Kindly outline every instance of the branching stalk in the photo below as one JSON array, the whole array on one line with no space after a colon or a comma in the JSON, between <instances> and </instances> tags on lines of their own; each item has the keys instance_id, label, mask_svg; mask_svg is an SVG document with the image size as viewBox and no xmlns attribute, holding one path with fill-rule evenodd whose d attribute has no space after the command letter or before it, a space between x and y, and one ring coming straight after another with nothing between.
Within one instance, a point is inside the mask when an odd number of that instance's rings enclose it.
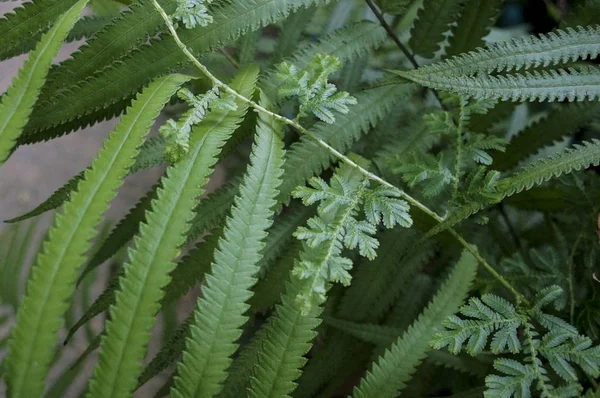
<instances>
[{"instance_id":1,"label":"branching stalk","mask_svg":"<svg viewBox=\"0 0 600 398\"><path fill-rule=\"evenodd\" d=\"M365 169L302 126L297 121L286 118L263 107L254 101L245 97L220 80L214 75L193 55L182 41L178 35L170 17L156 0L151 0L154 6L164 20L167 27L172 37L178 46L190 61L217 87L241 101L246 103L258 112L261 112L277 120L294 128L312 139L342 162L353 168L370 180L375 181L384 186L398 191L400 195L412 205L419 209L439 223L441 223L444 219L415 198L387 181ZM487 271L514 295L517 301L526 304L528 303L525 297L520 293L489 264L477 251L474 247L470 244L457 232L453 229L448 230L478 261Z\"/></svg>"}]
</instances>

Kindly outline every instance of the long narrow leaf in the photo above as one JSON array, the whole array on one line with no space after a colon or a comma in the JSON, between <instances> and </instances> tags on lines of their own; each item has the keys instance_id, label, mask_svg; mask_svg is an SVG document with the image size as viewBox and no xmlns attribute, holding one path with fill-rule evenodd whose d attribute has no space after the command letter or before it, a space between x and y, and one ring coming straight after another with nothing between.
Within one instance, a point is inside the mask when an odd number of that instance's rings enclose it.
<instances>
[{"instance_id":1,"label":"long narrow leaf","mask_svg":"<svg viewBox=\"0 0 600 398\"><path fill-rule=\"evenodd\" d=\"M186 345L172 392L173 397L214 397L222 388L221 383L226 379L226 370L231 362L230 356L236 351L236 341L242 333L241 327L247 318L244 314L249 306L246 302L252 295L250 290L256 281L261 255L268 229L271 225L283 168L284 154L280 123L262 113L258 120L256 140L245 176L224 229L223 238L219 241L211 271L202 290L203 296L199 301ZM265 107L269 105L264 96L260 99Z\"/></svg>"},{"instance_id":2,"label":"long narrow leaf","mask_svg":"<svg viewBox=\"0 0 600 398\"><path fill-rule=\"evenodd\" d=\"M190 78L182 75L173 75L159 79L142 92L110 136L80 183L77 190L57 215L41 253L36 259L27 287L27 293L18 312L16 324L12 331L6 363L10 396L19 397L39 397L44 389L44 382L53 354L53 347L56 340L56 333L63 323L62 317L68 306L66 301L73 293L77 271L85 259L84 255L90 247L90 240L94 235L110 200L116 195L115 190L119 187L153 122L164 105L181 84ZM78 6L83 7L84 0Z\"/></svg>"},{"instance_id":3,"label":"long narrow leaf","mask_svg":"<svg viewBox=\"0 0 600 398\"><path fill-rule=\"evenodd\" d=\"M135 248L130 253L130 261L124 265L124 272L119 282L119 289L116 293L115 302L110 311L111 318L106 325L106 334L102 337L99 361L90 384L90 397L129 396L133 391L142 368L141 359L145 356L146 346L150 337L148 333L155 322L155 316L159 309L164 287L169 281L169 274L175 266L175 261L185 240L191 217L198 196L203 193L203 188L217 160L217 155L226 141L241 122L247 110L246 104L238 100L236 110L215 110L193 129L191 136L190 149L184 158L170 167L152 204L153 211L148 214L145 222L140 227L140 233L135 240ZM257 68L251 67L240 71L231 85L247 97L251 97L257 77Z\"/></svg>"}]
</instances>

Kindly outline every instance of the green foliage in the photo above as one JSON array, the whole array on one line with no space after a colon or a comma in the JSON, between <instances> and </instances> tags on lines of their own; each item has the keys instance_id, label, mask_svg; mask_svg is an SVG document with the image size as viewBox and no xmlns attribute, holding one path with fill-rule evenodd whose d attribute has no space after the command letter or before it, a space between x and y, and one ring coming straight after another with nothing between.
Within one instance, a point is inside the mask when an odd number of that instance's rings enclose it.
<instances>
[{"instance_id":1,"label":"green foliage","mask_svg":"<svg viewBox=\"0 0 600 398\"><path fill-rule=\"evenodd\" d=\"M313 306L319 306L325 299L328 283L337 282L349 286L351 279L350 270L353 262L348 258L342 256L342 250L346 248L352 250L358 248L360 255L371 259L375 258L379 242L373 237L379 223L383 223L388 229L398 225L407 228L413 224L409 212L408 202L400 199L400 193L386 187L369 188L369 181L354 173L350 167L343 165L332 178L330 184L319 178L313 178L310 183L311 187L300 187L294 192L294 196L301 199L306 206L319 202L318 215L308 220L307 227L299 227L295 234L298 239L304 241L304 249L293 272L304 284L297 298L301 305L303 314L308 314Z\"/></svg>"},{"instance_id":2,"label":"green foliage","mask_svg":"<svg viewBox=\"0 0 600 398\"><path fill-rule=\"evenodd\" d=\"M174 259L178 256L181 246L185 241L185 230L195 205L195 198L202 193L202 188L207 182L219 150L241 121L246 110L241 104L234 110L212 111L205 123L198 124L194 131L189 154L180 162L168 169L145 223L141 225L134 249L129 252L130 260L124 266L124 272L119 282L120 288L116 293L115 303L111 308L111 317L106 326L106 332L101 341L100 359L90 383L91 395L101 396L128 395L134 390L141 367L140 361L143 357L149 337L148 332L155 320L154 314L158 311L163 288L169 281L169 273L175 266ZM249 96L253 90L257 75L253 67L239 72L232 85Z\"/></svg>"},{"instance_id":3,"label":"green foliage","mask_svg":"<svg viewBox=\"0 0 600 398\"><path fill-rule=\"evenodd\" d=\"M344 92L336 93L337 89L333 84L328 83L329 76L338 71L341 65L340 61L333 56L325 56L318 54L306 65L306 70L301 71L294 65L285 62L280 65L277 77L280 82L279 95L284 98L297 96L300 104L299 112L295 119L300 119L307 114L312 113L321 120L330 124L334 123L335 117L331 110L335 110L346 115L349 110L348 105L356 105L357 99Z\"/></svg>"},{"instance_id":4,"label":"green foliage","mask_svg":"<svg viewBox=\"0 0 600 398\"><path fill-rule=\"evenodd\" d=\"M454 20L459 11L462 0L423 0L422 8L418 9L417 20L412 29L409 44L412 50L417 54L427 58L433 58L435 52L440 49L440 44L444 39L444 34L449 28L449 26Z\"/></svg>"},{"instance_id":5,"label":"green foliage","mask_svg":"<svg viewBox=\"0 0 600 398\"><path fill-rule=\"evenodd\" d=\"M50 65L58 53L63 41L76 22L83 8L87 2L82 0L73 5L57 18L52 27L41 39L35 50L31 54L7 91L2 97L0 104L0 166L5 162L12 150L17 139L21 134L30 116L32 109L38 98L42 86L46 79Z\"/></svg>"},{"instance_id":6,"label":"green foliage","mask_svg":"<svg viewBox=\"0 0 600 398\"><path fill-rule=\"evenodd\" d=\"M499 358L494 361L494 369L501 374L493 374L486 377L487 396L496 397L517 395L529 396L532 384L542 397L557 396L578 396L582 388L578 383L578 375L573 365L579 366L583 372L592 377L597 377L600 373L600 347L594 346L591 339L578 333L576 328L553 315L543 312L544 308L557 299L564 292L557 286L551 286L540 291L536 297L536 301L531 308L517 308L509 302L492 294L487 294L479 298L473 298L459 310L464 319L454 315L448 318L444 325L447 330L437 334L431 342L436 349L446 347L455 354L464 348L470 355L477 355L488 346L488 340L491 336L490 349L495 355L505 351L524 354L523 362L509 358ZM558 385L547 375L550 367L561 380ZM517 334L522 329L522 338ZM541 328L544 332L537 332Z\"/></svg>"},{"instance_id":7,"label":"green foliage","mask_svg":"<svg viewBox=\"0 0 600 398\"><path fill-rule=\"evenodd\" d=\"M256 139L248 168L233 206L216 251L210 273L207 277L207 284L202 288L203 296L198 302L182 362L178 366L172 394L177 397L196 396L214 396L220 391L230 362L229 357L235 352L235 342L241 333L239 329L245 321L244 313L248 307L245 301L251 296L250 289L256 280L254 276L258 271L258 263L268 227L270 226L278 187L281 182L283 159L283 145L280 134L281 125L271 119L258 119ZM269 108L269 99L262 98L261 103ZM238 220L245 220L241 226Z\"/></svg>"},{"instance_id":8,"label":"green foliage","mask_svg":"<svg viewBox=\"0 0 600 398\"><path fill-rule=\"evenodd\" d=\"M77 270L82 264L91 238L109 201L115 196L115 190L120 185L153 121L164 104L180 85L190 78L179 75L174 75L158 80L141 93L132 107L113 132L78 186L78 190L55 217L55 221L42 250L36 258L27 287L27 292L19 309L16 324L12 331L7 360L7 371L11 396L39 396L43 392L44 382L53 355L52 351L57 331L63 323L63 315L68 306L66 300L72 295ZM81 2L79 11L84 6Z\"/></svg>"},{"instance_id":9,"label":"green foliage","mask_svg":"<svg viewBox=\"0 0 600 398\"><path fill-rule=\"evenodd\" d=\"M600 376L599 151L599 0L557 2L452 0L376 0L331 2L312 0L93 0L80 19L86 1L48 0L25 3L0 18L0 59L18 63L17 55L30 53L0 100L0 164L10 175L16 161L31 156L20 147L50 140L117 117L119 121L92 163L27 212L1 215L12 225L0 231L0 391L9 397L120 396L234 397L442 397L589 397L597 395ZM136 185L151 167L164 173L125 213L116 206L108 214L124 214L120 220L101 222L123 180ZM38 232L45 213L55 219L38 249ZM13 212L14 192L8 188L2 197ZM65 59L64 41L80 46ZM214 191L203 196L214 170ZM52 156L53 145L35 147ZM78 141L63 141L75 153ZM63 167L46 167L49 176Z\"/></svg>"},{"instance_id":10,"label":"green foliage","mask_svg":"<svg viewBox=\"0 0 600 398\"><path fill-rule=\"evenodd\" d=\"M377 361L355 389L352 397L366 397L377 396L393 398L406 386L406 383L426 355L429 348L429 340L443 319L456 311L467 295L471 284L475 276L477 264L474 258L470 254L464 253L445 283L440 288L436 296L415 322L390 347Z\"/></svg>"}]
</instances>

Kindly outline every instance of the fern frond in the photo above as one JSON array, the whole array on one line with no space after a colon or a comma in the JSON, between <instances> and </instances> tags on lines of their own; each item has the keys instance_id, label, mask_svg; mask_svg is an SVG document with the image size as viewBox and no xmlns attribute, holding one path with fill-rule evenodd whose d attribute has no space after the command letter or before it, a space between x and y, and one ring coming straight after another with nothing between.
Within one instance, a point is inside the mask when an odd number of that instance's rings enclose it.
<instances>
[{"instance_id":1,"label":"fern frond","mask_svg":"<svg viewBox=\"0 0 600 398\"><path fill-rule=\"evenodd\" d=\"M456 76L456 77L495 72L509 72L532 68L553 66L579 60L594 59L600 52L600 25L590 27L580 27L554 31L538 37L530 36L505 42L493 43L468 53L464 54L436 63L422 67L410 72L410 76L417 76L422 79L445 76Z\"/></svg>"},{"instance_id":2,"label":"fern frond","mask_svg":"<svg viewBox=\"0 0 600 398\"><path fill-rule=\"evenodd\" d=\"M163 40L152 38L149 44L130 52L116 62L84 81L80 80L68 86L56 101L36 108L36 114L27 127L27 134L38 133L55 126L59 126L73 119L78 119L99 108L108 106L126 97L150 79L180 67L188 61L173 40ZM234 40L246 32L260 28L286 16L294 9L315 4L318 0L235 0L230 2L224 2L211 10L214 21L210 26L187 29L180 32L180 38L194 54L203 54ZM43 95L47 98L54 98L56 92L48 92ZM153 18L160 16L154 11Z\"/></svg>"},{"instance_id":3,"label":"fern frond","mask_svg":"<svg viewBox=\"0 0 600 398\"><path fill-rule=\"evenodd\" d=\"M111 397L131 394L136 385L136 380L141 370L141 360L150 337L148 333L155 321L155 315L159 308L163 293L162 289L169 281L169 273L175 266L174 260L179 254L197 197L201 194L216 161L221 148L241 122L248 107L240 101L236 110L215 110L194 128L189 154L169 168L166 177L162 179L157 198L152 204L153 211L147 214L145 223L140 226L140 233L135 240L135 248L129 252L130 260L123 266L124 272L115 296L115 302L110 311L111 318L106 324L106 333L102 339L98 365L90 382L90 395L97 397ZM257 73L256 68L246 68L239 72L231 85L248 97L252 95Z\"/></svg>"},{"instance_id":4,"label":"fern frond","mask_svg":"<svg viewBox=\"0 0 600 398\"><path fill-rule=\"evenodd\" d=\"M480 298L474 297L470 299L469 303L461 308L461 314L474 318L476 320L464 320L454 315L447 318L443 323L447 330L437 334L432 338L432 344L435 349L448 348L451 353L458 354L463 348L463 344L467 341L466 350L471 355L478 355L488 345L488 338L492 336L490 347L493 353L499 353L506 349L514 354L521 350L521 344L517 336L517 329L522 325L523 319L512 304L506 300L492 294L485 294Z\"/></svg>"},{"instance_id":5,"label":"fern frond","mask_svg":"<svg viewBox=\"0 0 600 398\"><path fill-rule=\"evenodd\" d=\"M74 118L64 123L49 127L39 131L30 131L26 125L24 133L17 141L17 145L27 145L47 141L52 139L77 130L82 129L95 124L112 118L121 115L132 102L133 96L130 95L126 98L116 102L103 108L96 109L85 115L78 118ZM33 119L37 111L34 110Z\"/></svg>"},{"instance_id":6,"label":"fern frond","mask_svg":"<svg viewBox=\"0 0 600 398\"><path fill-rule=\"evenodd\" d=\"M76 23L67 36L65 40L67 42L71 42L91 37L103 28L110 20L111 18L94 16L84 16ZM18 43L11 47L2 48L0 51L0 60L11 58L32 51L41 38L42 33L39 33L27 38L22 37ZM51 76L54 69L50 69L49 75Z\"/></svg>"},{"instance_id":7,"label":"fern frond","mask_svg":"<svg viewBox=\"0 0 600 398\"><path fill-rule=\"evenodd\" d=\"M508 177L500 181L497 185L496 189L504 198L541 184L553 178L592 166L596 166L600 164L600 140L586 141L581 145L576 145L572 148L567 149L563 152L547 158L540 159L513 176Z\"/></svg>"},{"instance_id":8,"label":"fern frond","mask_svg":"<svg viewBox=\"0 0 600 398\"><path fill-rule=\"evenodd\" d=\"M125 57L147 40L148 36L154 34L162 24L162 20L150 2L144 1L136 1L131 6L108 24L95 36L83 45L49 74L49 80L42 92L47 104L56 102L56 95L73 91L78 83L82 82L99 71ZM167 11L172 12L175 8L172 2L160 1Z\"/></svg>"},{"instance_id":9,"label":"fern frond","mask_svg":"<svg viewBox=\"0 0 600 398\"><path fill-rule=\"evenodd\" d=\"M259 352L263 349L263 342L265 338L266 324L264 324L250 339L248 343L242 346L235 359L228 370L228 376L224 384L223 390L219 393L218 398L235 398L247 395L247 391L253 372L254 366L259 356Z\"/></svg>"},{"instance_id":10,"label":"fern frond","mask_svg":"<svg viewBox=\"0 0 600 398\"><path fill-rule=\"evenodd\" d=\"M200 396L215 396L222 388L221 383L226 379L226 371L231 361L230 357L236 349L235 342L241 334L241 327L246 320L244 313L248 308L246 302L251 295L250 289L254 283L267 231L271 224L277 189L281 182L284 153L280 132L282 125L261 113L258 120L256 139L249 165L228 219L206 282L202 288L203 296L199 300L182 360L178 366L178 375L175 379L172 395L177 397ZM268 107L268 99L263 96L261 102Z\"/></svg>"},{"instance_id":11,"label":"fern frond","mask_svg":"<svg viewBox=\"0 0 600 398\"><path fill-rule=\"evenodd\" d=\"M409 72L395 71L394 73L427 87L457 93L478 100L495 99L514 102L521 101L575 101L596 100L600 95L600 69L595 67L581 67L564 69L535 71L509 75L464 77L460 76L428 75L419 75Z\"/></svg>"},{"instance_id":12,"label":"fern frond","mask_svg":"<svg viewBox=\"0 0 600 398\"><path fill-rule=\"evenodd\" d=\"M286 248L287 251L271 266L262 279L258 281L254 288L255 293L249 301L251 308L254 313L264 313L275 306L284 291L286 284L290 277L290 274L301 249L301 245L296 241Z\"/></svg>"},{"instance_id":13,"label":"fern frond","mask_svg":"<svg viewBox=\"0 0 600 398\"><path fill-rule=\"evenodd\" d=\"M189 336L190 331L190 327L193 321L193 313L184 320L184 321L173 333L170 339L164 344L156 355L144 369L138 379L136 390L162 371L169 367L172 364L176 362L185 348L185 344L186 340Z\"/></svg>"},{"instance_id":14,"label":"fern frond","mask_svg":"<svg viewBox=\"0 0 600 398\"><path fill-rule=\"evenodd\" d=\"M213 254L218 247L218 242L222 235L222 227L214 231L195 247L179 261L176 267L170 274L171 279L168 284L163 290L165 291L163 300L163 304L173 303L189 292L195 286L203 281L205 276L210 270L211 264L213 260Z\"/></svg>"},{"instance_id":15,"label":"fern frond","mask_svg":"<svg viewBox=\"0 0 600 398\"><path fill-rule=\"evenodd\" d=\"M398 338L386 352L377 361L362 379L360 383L353 391L352 397L396 397L410 379L416 368L426 356L429 349L429 340L439 326L446 317L456 312L466 297L477 270L477 263L474 257L464 251L461 257L452 271L431 302L419 317L402 336Z\"/></svg>"},{"instance_id":16,"label":"fern frond","mask_svg":"<svg viewBox=\"0 0 600 398\"><path fill-rule=\"evenodd\" d=\"M319 306L313 306L305 316L301 312L301 308L296 299L302 287L301 281L293 277L291 282L287 282L285 292L281 298L281 303L276 305L274 313L267 323L261 344L262 350L258 352L258 356L250 382L249 397L257 398L286 397L297 387L295 381L301 374L300 370L306 362L304 355L310 350L312 341L316 335L315 329L321 322L318 317L322 310Z\"/></svg>"},{"instance_id":17,"label":"fern frond","mask_svg":"<svg viewBox=\"0 0 600 398\"><path fill-rule=\"evenodd\" d=\"M485 44L483 38L488 35L496 17L504 0L493 0L484 2L476 0L467 0L462 8L460 16L457 20L456 25L452 27L448 46L446 50L446 56L451 57L466 53Z\"/></svg>"},{"instance_id":18,"label":"fern frond","mask_svg":"<svg viewBox=\"0 0 600 398\"><path fill-rule=\"evenodd\" d=\"M444 35L448 30L451 23L455 21L455 16L459 13L461 4L463 0L424 0L422 7L418 10L417 18L410 33L409 45L415 54L419 55L425 58L433 58L435 52L440 49L440 43L445 39Z\"/></svg>"},{"instance_id":19,"label":"fern frond","mask_svg":"<svg viewBox=\"0 0 600 398\"><path fill-rule=\"evenodd\" d=\"M0 19L0 37L2 37L2 47L0 50L0 59L8 58L5 53L12 51L16 47L20 46L21 42L29 37L35 37L40 33L46 31L51 23L75 4L76 0L53 0L41 3L25 3L6 14Z\"/></svg>"},{"instance_id":20,"label":"fern frond","mask_svg":"<svg viewBox=\"0 0 600 398\"><path fill-rule=\"evenodd\" d=\"M178 87L190 78L185 76L171 75L157 81L142 92L110 136L78 187L61 212L56 215L54 225L50 230L42 252L37 258L28 283L27 292L17 317L17 323L12 331L6 363L11 394L15 396L40 396L44 388L44 381L52 356L56 333L62 323L62 315L67 308L66 299L72 295L77 270L84 260L84 255L90 246L89 240L93 237L102 215L132 164L139 147L161 109ZM79 9L72 12L76 18L86 2L82 1L78 5Z\"/></svg>"},{"instance_id":21,"label":"fern frond","mask_svg":"<svg viewBox=\"0 0 600 398\"><path fill-rule=\"evenodd\" d=\"M600 140L593 140L567 149L563 152L549 157L540 159L514 175L500 180L494 187L494 198L485 202L472 202L460 207L449 215L443 221L427 232L423 239L430 237L450 228L474 214L505 198L537 186L553 178L592 166L600 165Z\"/></svg>"},{"instance_id":22,"label":"fern frond","mask_svg":"<svg viewBox=\"0 0 600 398\"><path fill-rule=\"evenodd\" d=\"M533 155L545 146L550 145L555 141L559 140L564 136L575 133L578 129L600 114L600 108L596 102L588 103L574 103L564 104L557 108L552 110L546 117L529 125L518 133L511 140L505 151L497 153L494 157L494 161L493 165L494 169L501 171L508 170L517 166L519 162L526 160L528 156Z\"/></svg>"},{"instance_id":23,"label":"fern frond","mask_svg":"<svg viewBox=\"0 0 600 398\"><path fill-rule=\"evenodd\" d=\"M343 64L345 64L365 55L383 43L386 38L386 34L383 28L378 24L362 21L363 22L353 23L332 32L316 43L312 43L302 47L295 52L288 60L291 63L300 69L304 69L316 54L336 56ZM276 70L271 70L261 79L260 87L271 97L276 99L279 86L276 75Z\"/></svg>"},{"instance_id":24,"label":"fern frond","mask_svg":"<svg viewBox=\"0 0 600 398\"><path fill-rule=\"evenodd\" d=\"M328 143L342 153L346 152L354 142L369 131L370 127L375 125L397 104L411 93L413 87L403 86L387 86L362 93L357 96L357 104L352 112L346 115L342 114L337 115L336 122L332 125L321 123L317 124L312 131L314 135ZM313 176L319 174L333 162L333 158L330 152L322 148L315 141L303 136L299 141L291 146L284 166L285 170L285 177L281 187L279 200L283 203L289 203L291 193L296 187L304 184Z\"/></svg>"},{"instance_id":25,"label":"fern frond","mask_svg":"<svg viewBox=\"0 0 600 398\"><path fill-rule=\"evenodd\" d=\"M409 249L414 243L414 234L408 230L393 229L382 233L380 237L381 244L379 249L377 258L371 261L362 261L357 268L355 275L355 280L346 291L341 300L338 311L338 318L359 322L365 321L368 317L369 321L377 321L381 311L372 311L375 307L384 309L387 305L379 305L380 299L390 290L397 295L406 289L423 262L418 260L428 255L422 256L421 251L417 252L413 255L407 256ZM392 281L400 283L395 286ZM393 290L388 288L393 285ZM427 253L428 249L422 252Z\"/></svg>"},{"instance_id":26,"label":"fern frond","mask_svg":"<svg viewBox=\"0 0 600 398\"><path fill-rule=\"evenodd\" d=\"M81 12L87 1L82 0L74 4L58 17L49 31L43 35L35 50L30 54L27 60L0 101L0 167L2 166L10 154L17 139L21 134L30 117L34 105L38 99L41 88L45 81L50 67L68 33L79 18Z\"/></svg>"},{"instance_id":27,"label":"fern frond","mask_svg":"<svg viewBox=\"0 0 600 398\"><path fill-rule=\"evenodd\" d=\"M278 38L277 45L272 56L273 64L291 55L297 47L302 41L302 35L307 26L311 21L315 13L317 8L313 6L314 7L302 8L297 10L285 20L282 23L281 30Z\"/></svg>"}]
</instances>

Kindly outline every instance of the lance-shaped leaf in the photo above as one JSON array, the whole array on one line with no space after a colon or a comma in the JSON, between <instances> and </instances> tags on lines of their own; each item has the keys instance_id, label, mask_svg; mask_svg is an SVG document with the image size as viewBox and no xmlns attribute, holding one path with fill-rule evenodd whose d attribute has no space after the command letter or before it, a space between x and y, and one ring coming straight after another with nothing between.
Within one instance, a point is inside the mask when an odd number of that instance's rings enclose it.
<instances>
[{"instance_id":1,"label":"lance-shaped leaf","mask_svg":"<svg viewBox=\"0 0 600 398\"><path fill-rule=\"evenodd\" d=\"M202 289L202 297L198 302L183 358L178 367L178 375L171 393L175 397L209 397L218 394L226 377L226 371L231 362L230 356L236 351L236 341L242 333L241 327L247 318L244 314L250 306L245 302L253 295L250 290L255 283L267 231L271 224L281 179L284 154L280 122L262 113L259 117L255 142L246 174L226 223L223 235L218 244L211 270ZM268 99L263 96L261 102L268 107Z\"/></svg>"},{"instance_id":2,"label":"lance-shaped leaf","mask_svg":"<svg viewBox=\"0 0 600 398\"><path fill-rule=\"evenodd\" d=\"M16 324L12 331L8 355L5 361L10 396L40 397L44 389L44 382L53 354L53 348L57 338L56 333L63 323L63 315L68 307L66 300L73 294L77 271L85 260L84 254L90 249L90 241L102 219L102 215L115 195L115 191L121 184L155 118L172 95L189 78L178 74L159 79L142 92L110 136L73 194L62 210L56 216L40 255L36 259L27 286L27 293L18 312Z\"/></svg>"},{"instance_id":3,"label":"lance-shaped leaf","mask_svg":"<svg viewBox=\"0 0 600 398\"><path fill-rule=\"evenodd\" d=\"M198 196L202 194L222 146L243 120L247 107L240 100L236 110L215 110L193 129L189 154L169 168L157 193L157 199L152 202L152 212L148 213L146 220L140 227L140 233L135 239L135 248L129 252L130 259L124 266L124 271L119 283L119 289L116 293L115 302L110 311L111 318L106 324L106 332L102 339L99 361L90 384L90 395L96 397L129 396L133 391L142 368L141 360L145 354L147 344L150 338L149 332L155 321L155 316L160 307L160 302L164 293L162 289L169 283L169 273L175 266L175 260L186 240L186 234ZM247 97L251 97L256 80L257 68L250 67L240 71L232 83L233 87Z\"/></svg>"}]
</instances>

